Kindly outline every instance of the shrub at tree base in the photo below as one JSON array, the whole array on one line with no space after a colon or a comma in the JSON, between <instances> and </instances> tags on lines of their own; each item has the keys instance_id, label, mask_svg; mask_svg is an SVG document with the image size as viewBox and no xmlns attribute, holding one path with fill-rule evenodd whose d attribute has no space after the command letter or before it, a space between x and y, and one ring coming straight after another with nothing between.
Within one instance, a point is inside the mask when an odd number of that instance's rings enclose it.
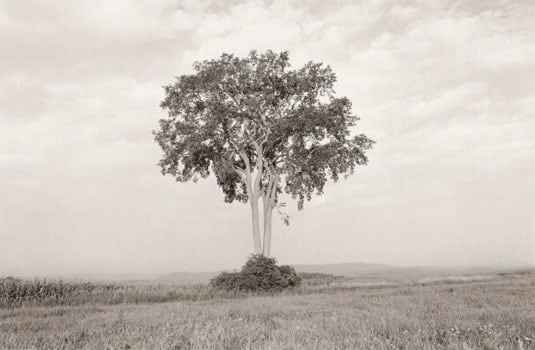
<instances>
[{"instance_id":1,"label":"shrub at tree base","mask_svg":"<svg viewBox=\"0 0 535 350\"><path fill-rule=\"evenodd\" d=\"M230 272L222 272L210 281L210 285L218 289L226 290L230 291L231 290L239 290L241 285L241 277L240 273L236 272L228 273Z\"/></svg>"},{"instance_id":2,"label":"shrub at tree base","mask_svg":"<svg viewBox=\"0 0 535 350\"><path fill-rule=\"evenodd\" d=\"M287 265L279 266L276 263L276 259L266 257L262 255L252 255L243 267L240 272L236 272L232 273L226 272L221 273L210 281L210 285L214 288L230 291L280 291L284 289L299 286L301 283L301 279L293 268Z\"/></svg>"},{"instance_id":3,"label":"shrub at tree base","mask_svg":"<svg viewBox=\"0 0 535 350\"><path fill-rule=\"evenodd\" d=\"M283 279L287 280L289 288L290 287L299 286L301 283L301 278L297 273L294 268L291 267L287 265L283 265L279 267L279 270Z\"/></svg>"}]
</instances>

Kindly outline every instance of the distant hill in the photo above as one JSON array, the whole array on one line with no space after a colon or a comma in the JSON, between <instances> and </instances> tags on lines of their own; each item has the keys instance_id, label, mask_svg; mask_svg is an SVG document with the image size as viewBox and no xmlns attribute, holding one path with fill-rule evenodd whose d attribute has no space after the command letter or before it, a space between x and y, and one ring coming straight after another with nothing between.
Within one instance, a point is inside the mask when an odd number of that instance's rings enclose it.
<instances>
[{"instance_id":1,"label":"distant hill","mask_svg":"<svg viewBox=\"0 0 535 350\"><path fill-rule=\"evenodd\" d=\"M507 270L503 269L482 267L438 267L416 266L411 267L400 267L392 269L387 269L373 273L365 273L358 275L354 275L351 277L357 277L373 279L390 280L406 280L419 279L433 277L459 276L462 275L486 275L498 273Z\"/></svg>"},{"instance_id":2,"label":"distant hill","mask_svg":"<svg viewBox=\"0 0 535 350\"><path fill-rule=\"evenodd\" d=\"M299 272L309 272L323 273L342 276L353 277L357 277L363 275L367 275L394 269L397 267L387 265L360 263L343 263L345 264L303 265L291 265ZM174 272L158 277L158 280L185 283L205 283L218 274L220 272L201 272L197 273L187 272Z\"/></svg>"},{"instance_id":3,"label":"distant hill","mask_svg":"<svg viewBox=\"0 0 535 350\"><path fill-rule=\"evenodd\" d=\"M516 267L494 267L482 266L448 267L436 267L422 266L404 267L382 264L358 263L341 263L339 264L300 264L292 265L298 272L313 273L322 273L353 278L359 278L369 280L416 280L426 278L441 278L451 276L459 276L490 275L514 271L533 270L534 266ZM180 271L162 275L147 273L88 274L53 275L41 276L18 276L27 279L75 280L84 281L155 283L176 283L187 284L206 283L220 272L192 272Z\"/></svg>"},{"instance_id":4,"label":"distant hill","mask_svg":"<svg viewBox=\"0 0 535 350\"><path fill-rule=\"evenodd\" d=\"M303 264L291 265L299 272L314 273L322 273L353 278L358 278L378 280L408 280L437 277L469 275L490 275L505 272L527 269L531 267L519 267L515 268L501 267L481 267L477 266L455 267L433 267L423 266L403 267L381 264L357 263L341 263L339 264ZM157 277L157 280L162 282L177 283L206 283L220 272L174 272Z\"/></svg>"},{"instance_id":5,"label":"distant hill","mask_svg":"<svg viewBox=\"0 0 535 350\"><path fill-rule=\"evenodd\" d=\"M357 263L350 263L346 264L310 265L295 265L296 270L302 272L320 272L349 277L356 278L387 280L408 280L435 277L439 277L469 275L469 276L478 275L490 275L500 273L534 268L532 267L508 267L474 266L443 267L423 266L399 267L388 265Z\"/></svg>"},{"instance_id":6,"label":"distant hill","mask_svg":"<svg viewBox=\"0 0 535 350\"><path fill-rule=\"evenodd\" d=\"M518 266L514 267L482 266L437 267L427 266L420 266L404 267L382 264L360 263L341 263L339 264L300 264L292 265L298 272L311 273L320 273L370 280L415 280L431 278L441 278L455 276L494 275L500 273L531 271L535 270L535 266ZM220 272L191 272L181 271L162 275L151 273L120 273L98 274L77 274L34 276L13 276L25 279L35 279L89 281L137 283L181 283L189 284L206 283Z\"/></svg>"},{"instance_id":7,"label":"distant hill","mask_svg":"<svg viewBox=\"0 0 535 350\"><path fill-rule=\"evenodd\" d=\"M211 278L215 277L219 272L174 272L170 273L157 277L158 281L166 282L164 281L171 282L188 283L192 284L199 283L204 283L208 282Z\"/></svg>"},{"instance_id":8,"label":"distant hill","mask_svg":"<svg viewBox=\"0 0 535 350\"><path fill-rule=\"evenodd\" d=\"M351 277L359 277L365 275L375 274L381 272L395 270L400 268L390 265L363 263L341 263L339 264L317 264L295 265L291 265L299 272L305 272L310 273L314 272Z\"/></svg>"}]
</instances>

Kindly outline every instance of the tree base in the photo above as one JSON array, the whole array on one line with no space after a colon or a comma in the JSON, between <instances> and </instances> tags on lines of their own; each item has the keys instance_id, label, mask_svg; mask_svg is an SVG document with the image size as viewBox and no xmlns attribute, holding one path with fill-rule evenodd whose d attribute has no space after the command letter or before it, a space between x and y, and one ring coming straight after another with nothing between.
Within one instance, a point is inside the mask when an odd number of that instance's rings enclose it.
<instances>
[{"instance_id":1,"label":"tree base","mask_svg":"<svg viewBox=\"0 0 535 350\"><path fill-rule=\"evenodd\" d=\"M213 278L210 282L210 286L215 289L230 291L281 291L285 289L299 286L301 283L301 279L293 268L287 265L280 266L276 264L276 259L266 257L262 255L252 255L242 268L240 272L224 272Z\"/></svg>"}]
</instances>

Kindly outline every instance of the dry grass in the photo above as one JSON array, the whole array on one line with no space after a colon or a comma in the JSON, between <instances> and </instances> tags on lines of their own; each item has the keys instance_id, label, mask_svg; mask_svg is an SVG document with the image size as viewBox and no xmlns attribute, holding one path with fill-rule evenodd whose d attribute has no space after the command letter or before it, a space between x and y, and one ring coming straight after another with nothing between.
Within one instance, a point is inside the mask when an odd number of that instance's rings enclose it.
<instances>
[{"instance_id":1,"label":"dry grass","mask_svg":"<svg viewBox=\"0 0 535 350\"><path fill-rule=\"evenodd\" d=\"M333 280L323 285L306 285L302 288L276 296L213 296L204 300L186 300L162 303L156 302L159 298L136 304L125 300L116 305L92 299L80 305L45 306L25 304L0 310L0 349L44 348L63 349L535 349L535 273L502 275L487 279L438 281L372 285L361 281ZM130 286L133 290L156 291L155 286ZM169 290L184 287L160 286Z\"/></svg>"}]
</instances>

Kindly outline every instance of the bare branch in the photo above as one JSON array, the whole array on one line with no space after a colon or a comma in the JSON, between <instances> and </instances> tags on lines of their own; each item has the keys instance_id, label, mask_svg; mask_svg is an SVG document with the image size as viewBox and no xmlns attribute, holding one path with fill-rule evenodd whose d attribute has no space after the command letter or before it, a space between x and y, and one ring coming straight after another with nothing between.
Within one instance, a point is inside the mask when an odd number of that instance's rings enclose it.
<instances>
[{"instance_id":1,"label":"bare branch","mask_svg":"<svg viewBox=\"0 0 535 350\"><path fill-rule=\"evenodd\" d=\"M233 170L240 175L240 176L244 181L245 179L245 170L235 165L232 165Z\"/></svg>"}]
</instances>

